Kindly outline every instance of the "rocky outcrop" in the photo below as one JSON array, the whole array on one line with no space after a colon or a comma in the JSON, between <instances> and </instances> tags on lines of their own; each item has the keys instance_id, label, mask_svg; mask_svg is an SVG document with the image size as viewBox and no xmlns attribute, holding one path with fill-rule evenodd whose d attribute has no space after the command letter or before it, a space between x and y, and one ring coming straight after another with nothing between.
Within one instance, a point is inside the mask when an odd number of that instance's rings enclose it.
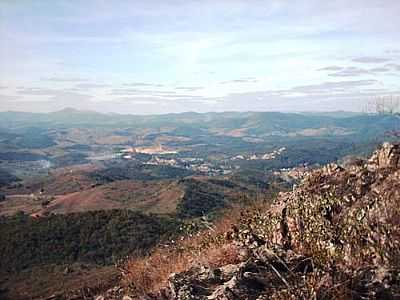
<instances>
[{"instance_id":1,"label":"rocky outcrop","mask_svg":"<svg viewBox=\"0 0 400 300\"><path fill-rule=\"evenodd\" d=\"M400 166L400 144L396 144L384 143L381 149L376 151L368 161L368 168L371 170L375 170L378 168L399 168Z\"/></svg>"},{"instance_id":2,"label":"rocky outcrop","mask_svg":"<svg viewBox=\"0 0 400 300\"><path fill-rule=\"evenodd\" d=\"M248 257L242 262L238 264L232 264L212 269L203 266L191 269L187 272L178 274L172 274L169 280L169 287L161 292L157 295L153 295L153 299L195 299L214 300L223 299L227 300L240 299L270 299L265 297L273 295L278 290L286 290L291 288L296 280L303 274L313 270L312 261L307 258L290 251L285 251L279 248L271 249L264 245L253 249Z\"/></svg>"},{"instance_id":3,"label":"rocky outcrop","mask_svg":"<svg viewBox=\"0 0 400 300\"><path fill-rule=\"evenodd\" d=\"M350 233L361 235L369 242L377 243L376 238L372 236L376 226L389 226L397 217L400 200L400 146L386 143L376 151L368 161L351 165L344 168L332 163L311 173L298 188L291 192L281 194L271 209L271 213L264 216L270 219L275 219L276 226L262 232L268 234L267 239L294 249L306 246L318 246L325 250L334 251L339 247L344 256L350 258L354 256L354 249L345 244L355 238ZM386 211L390 207L395 209L391 211ZM275 222L269 221L269 225Z\"/></svg>"},{"instance_id":4,"label":"rocky outcrop","mask_svg":"<svg viewBox=\"0 0 400 300\"><path fill-rule=\"evenodd\" d=\"M272 249L264 245L254 250L246 260L238 264L211 269L204 266L193 268L186 272L178 274L171 274L169 281L169 286L154 294L141 297L142 300L168 300L172 299L179 300L229 300L246 299L251 300L282 299L336 299L337 294L332 286L335 284L330 274L321 275L320 271L316 270L312 258L303 256L291 251L276 247ZM398 284L398 271L376 266L357 270L354 277L358 279L353 281L353 293L356 297L348 299L395 299L392 290L393 286Z\"/></svg>"}]
</instances>

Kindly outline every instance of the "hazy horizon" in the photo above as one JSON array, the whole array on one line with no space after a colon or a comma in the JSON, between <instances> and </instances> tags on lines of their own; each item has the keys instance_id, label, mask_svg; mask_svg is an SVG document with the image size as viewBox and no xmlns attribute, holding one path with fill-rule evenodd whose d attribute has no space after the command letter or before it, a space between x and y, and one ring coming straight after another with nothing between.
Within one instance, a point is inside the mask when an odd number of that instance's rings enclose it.
<instances>
[{"instance_id":1,"label":"hazy horizon","mask_svg":"<svg viewBox=\"0 0 400 300\"><path fill-rule=\"evenodd\" d=\"M285 111L269 110L271 111L263 110L232 110L210 111L203 111L201 112L195 111L169 112L141 113L105 112L99 111L92 109L82 109L70 107L67 106L60 109L49 111L42 111L12 110L0 110L0 113L27 113L42 114L63 113L61 112L70 113L94 113L107 115L111 115L142 116L159 116L171 114L216 114L245 113L268 113L291 114L313 114L318 115L331 114L354 115L371 114L369 112L355 111L336 110L326 111Z\"/></svg>"},{"instance_id":2,"label":"hazy horizon","mask_svg":"<svg viewBox=\"0 0 400 300\"><path fill-rule=\"evenodd\" d=\"M379 97L400 95L400 21L397 16L400 9L400 2L392 0L343 1L339 0L322 3L316 0L280 1L187 1L105 1L101 0L79 1L6 1L0 2L0 111L53 112L69 107L76 109L108 113L137 114L158 114L188 112L260 111L303 112L365 111L368 103Z\"/></svg>"}]
</instances>

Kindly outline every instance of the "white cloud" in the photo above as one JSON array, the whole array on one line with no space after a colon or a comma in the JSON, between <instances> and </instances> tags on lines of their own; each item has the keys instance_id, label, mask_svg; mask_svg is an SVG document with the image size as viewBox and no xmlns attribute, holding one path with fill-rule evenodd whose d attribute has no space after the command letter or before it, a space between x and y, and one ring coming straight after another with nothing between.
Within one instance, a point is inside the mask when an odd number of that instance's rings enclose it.
<instances>
[{"instance_id":1,"label":"white cloud","mask_svg":"<svg viewBox=\"0 0 400 300\"><path fill-rule=\"evenodd\" d=\"M112 86L108 84L94 83L81 83L74 86L79 89L90 89L105 88L110 87Z\"/></svg>"},{"instance_id":2,"label":"white cloud","mask_svg":"<svg viewBox=\"0 0 400 300\"><path fill-rule=\"evenodd\" d=\"M68 82L66 83L73 82L71 83L80 82L84 82L88 81L88 79L82 78L71 78L65 77L67 78L59 77L51 77L47 78L42 78L41 80L45 81L56 82Z\"/></svg>"},{"instance_id":3,"label":"white cloud","mask_svg":"<svg viewBox=\"0 0 400 300\"><path fill-rule=\"evenodd\" d=\"M358 58L354 58L353 61L359 63L382 63L387 62L391 60L390 58L378 57L360 57Z\"/></svg>"},{"instance_id":4,"label":"white cloud","mask_svg":"<svg viewBox=\"0 0 400 300\"><path fill-rule=\"evenodd\" d=\"M339 71L343 70L343 67L337 66L329 66L325 67L318 69L318 71Z\"/></svg>"},{"instance_id":5,"label":"white cloud","mask_svg":"<svg viewBox=\"0 0 400 300\"><path fill-rule=\"evenodd\" d=\"M351 77L363 75L368 75L373 73L369 70L356 67L347 67L345 68L344 68L340 71L333 73L331 73L327 76L338 77Z\"/></svg>"},{"instance_id":6,"label":"white cloud","mask_svg":"<svg viewBox=\"0 0 400 300\"><path fill-rule=\"evenodd\" d=\"M164 85L163 84L151 83L138 82L135 82L131 83L127 83L123 84L124 86L139 87L150 87L157 88L164 87Z\"/></svg>"},{"instance_id":7,"label":"white cloud","mask_svg":"<svg viewBox=\"0 0 400 300\"><path fill-rule=\"evenodd\" d=\"M225 81L220 82L220 84L233 84L250 83L254 83L258 82L258 79L254 77L243 77L245 78L241 78Z\"/></svg>"}]
</instances>

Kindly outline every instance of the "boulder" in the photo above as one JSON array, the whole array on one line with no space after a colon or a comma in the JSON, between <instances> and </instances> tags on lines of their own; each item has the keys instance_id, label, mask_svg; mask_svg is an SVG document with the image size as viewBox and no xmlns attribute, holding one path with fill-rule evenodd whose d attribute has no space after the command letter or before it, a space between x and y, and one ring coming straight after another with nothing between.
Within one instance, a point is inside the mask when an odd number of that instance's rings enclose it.
<instances>
[{"instance_id":1,"label":"boulder","mask_svg":"<svg viewBox=\"0 0 400 300\"><path fill-rule=\"evenodd\" d=\"M372 156L368 161L368 170L374 170L384 168L400 168L400 144L384 143L380 149L374 152Z\"/></svg>"}]
</instances>

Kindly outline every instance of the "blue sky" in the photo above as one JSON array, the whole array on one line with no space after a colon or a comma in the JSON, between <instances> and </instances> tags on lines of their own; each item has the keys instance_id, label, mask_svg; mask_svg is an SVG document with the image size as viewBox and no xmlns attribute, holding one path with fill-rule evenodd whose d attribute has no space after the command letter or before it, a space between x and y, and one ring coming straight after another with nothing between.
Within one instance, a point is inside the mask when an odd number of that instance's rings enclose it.
<instances>
[{"instance_id":1,"label":"blue sky","mask_svg":"<svg viewBox=\"0 0 400 300\"><path fill-rule=\"evenodd\" d=\"M378 96L400 95L400 1L390 0L334 0L330 1L298 0L263 1L251 0L155 1L57 0L47 1L1 0L0 8L0 110L53 111L68 107L108 112L146 114L189 111L304 111L361 110Z\"/></svg>"}]
</instances>

